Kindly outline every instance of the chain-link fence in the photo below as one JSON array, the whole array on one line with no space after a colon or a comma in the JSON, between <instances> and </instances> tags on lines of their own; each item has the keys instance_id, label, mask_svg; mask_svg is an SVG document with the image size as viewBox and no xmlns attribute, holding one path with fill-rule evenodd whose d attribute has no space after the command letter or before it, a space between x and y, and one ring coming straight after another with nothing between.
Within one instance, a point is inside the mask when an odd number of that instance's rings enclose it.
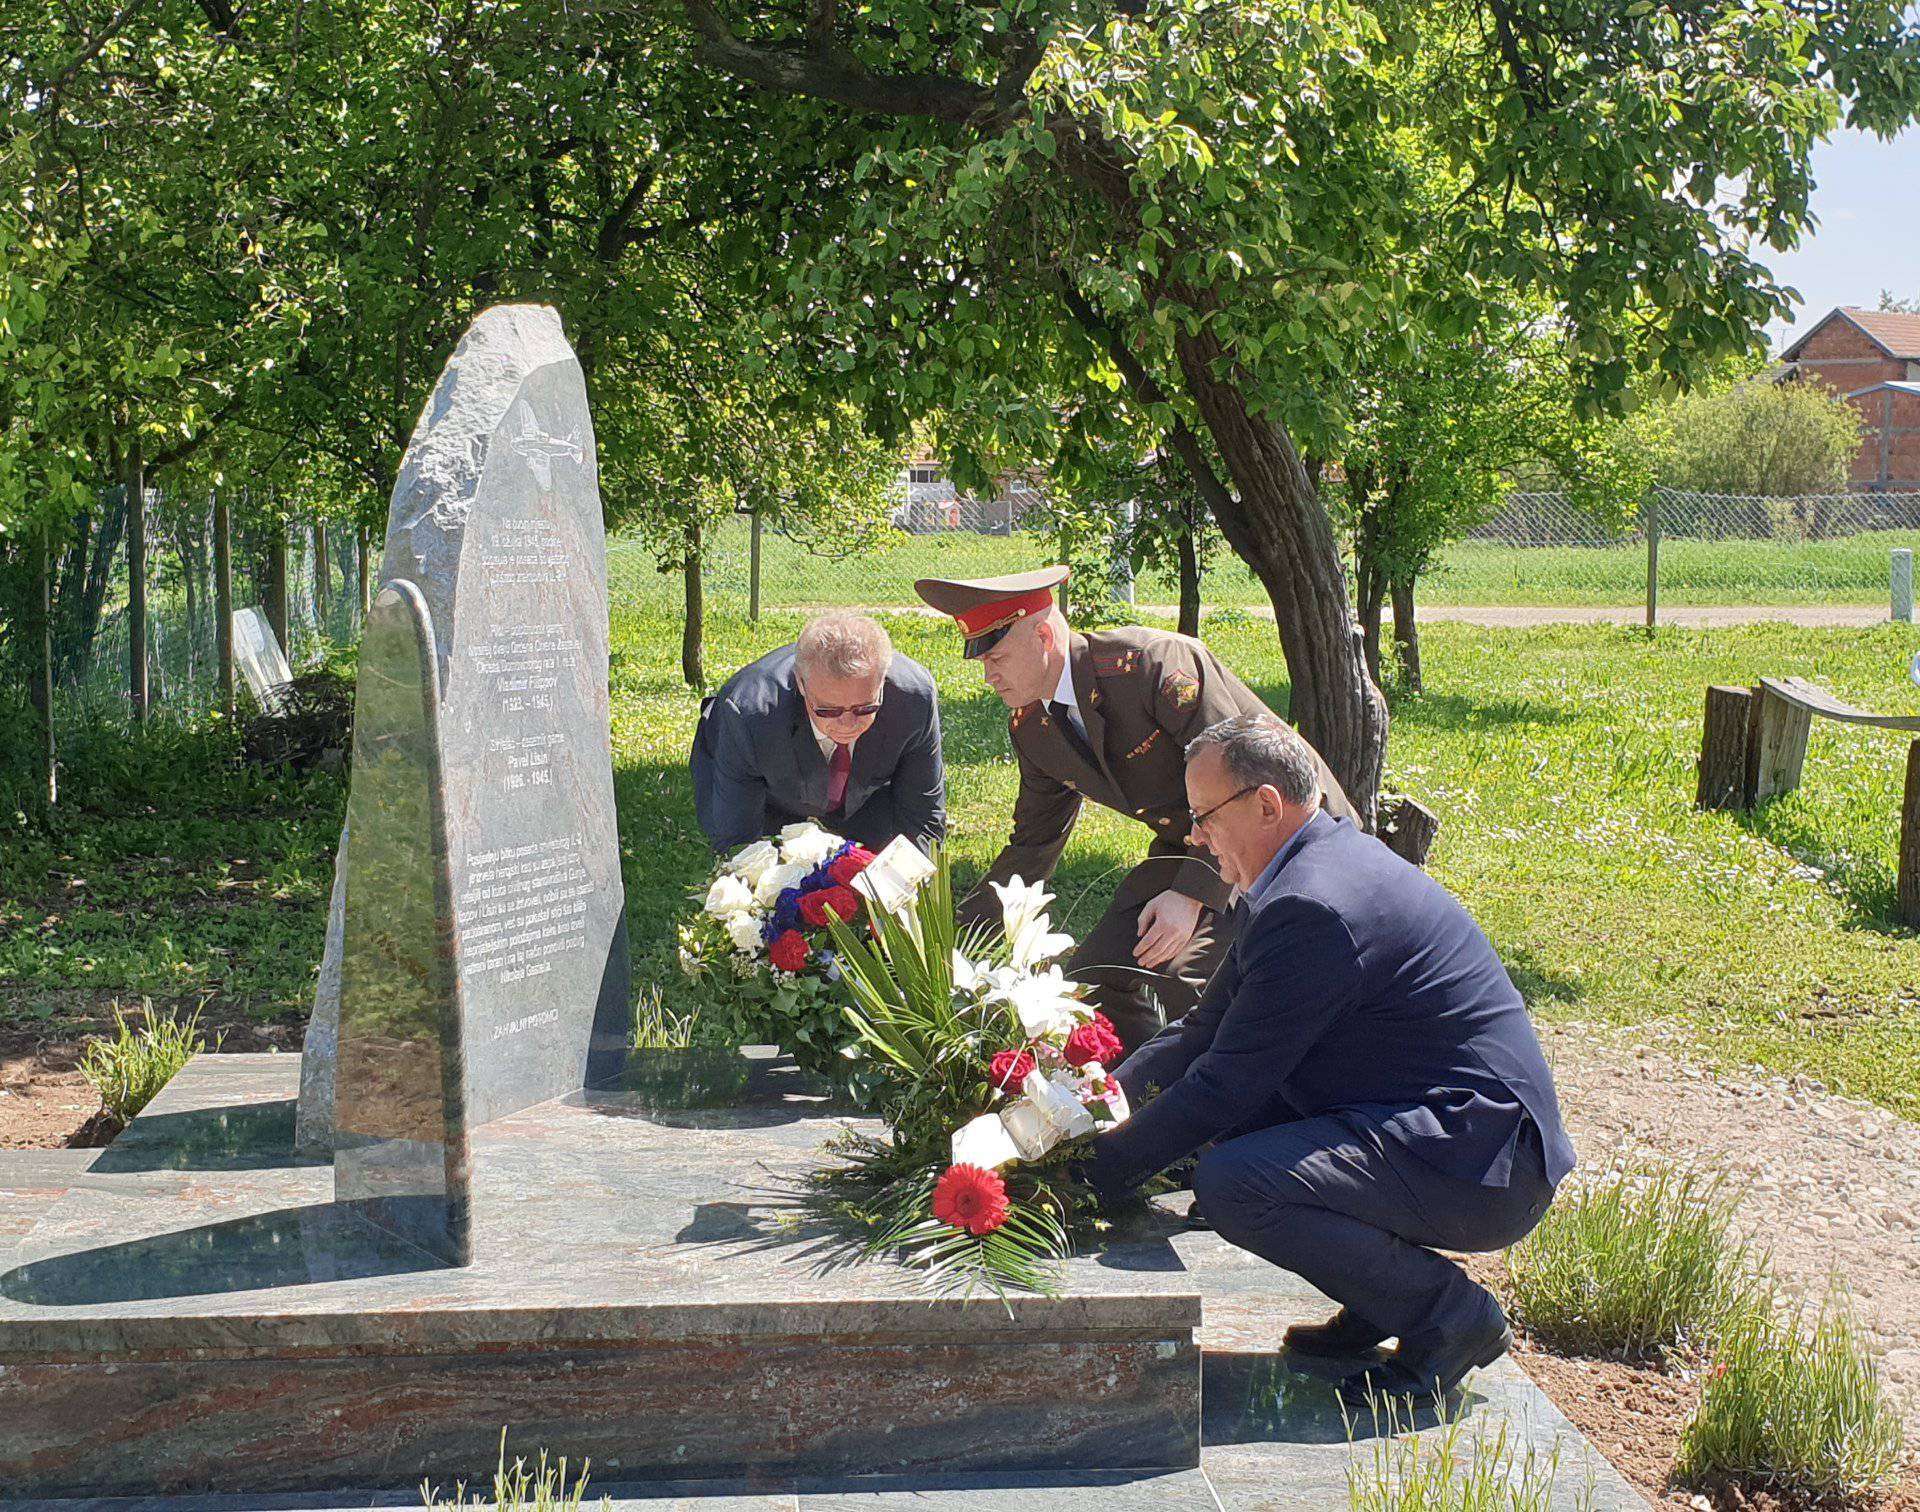
<instances>
[{"instance_id":1,"label":"chain-link fence","mask_svg":"<svg viewBox=\"0 0 1920 1512\"><path fill-rule=\"evenodd\" d=\"M1427 606L1604 607L1645 610L1651 583L1659 606L1886 605L1893 550L1920 549L1920 494L1863 493L1763 499L1663 489L1609 519L1557 492L1510 493L1493 516L1441 550L1418 584L1417 600ZM800 536L769 527L758 533L746 517L730 521L708 539L701 582L709 611L806 610L834 606L918 608L912 584L918 577L979 577L1026 570L1056 560L1057 545L1035 525L1037 494L987 502L956 497L950 485L914 482L884 544L851 557L834 556ZM615 604L677 609L685 589L680 571L659 572L652 550L637 538L615 536L608 547ZM1215 551L1201 579L1206 607L1262 608L1269 602L1261 585L1236 557ZM1143 613L1171 612L1179 597L1172 575L1148 569L1135 584L1134 601Z\"/></svg>"},{"instance_id":2,"label":"chain-link fence","mask_svg":"<svg viewBox=\"0 0 1920 1512\"><path fill-rule=\"evenodd\" d=\"M219 697L214 496L203 491L184 496L151 487L146 492L146 625L149 708L202 712ZM349 644L358 634L362 601L360 552L352 530L337 524L296 519L283 525L263 523L276 512L273 501L238 491L229 502L234 520L229 532L232 607L265 606L272 592L274 534L284 533L287 658L296 671L319 662L331 645ZM131 577L125 490L117 487L100 491L73 543L55 561L52 591L52 647L55 693L64 700L108 707L126 704L130 697Z\"/></svg>"}]
</instances>

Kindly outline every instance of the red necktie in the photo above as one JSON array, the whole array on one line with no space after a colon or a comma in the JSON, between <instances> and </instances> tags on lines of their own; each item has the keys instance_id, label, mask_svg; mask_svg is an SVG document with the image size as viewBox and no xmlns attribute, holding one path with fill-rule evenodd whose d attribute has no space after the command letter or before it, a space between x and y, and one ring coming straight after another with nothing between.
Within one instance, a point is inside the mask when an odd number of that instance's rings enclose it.
<instances>
[{"instance_id":1,"label":"red necktie","mask_svg":"<svg viewBox=\"0 0 1920 1512\"><path fill-rule=\"evenodd\" d=\"M844 744L836 744L830 763L830 777L827 795L827 813L832 814L842 811L850 773L851 761L851 746Z\"/></svg>"}]
</instances>

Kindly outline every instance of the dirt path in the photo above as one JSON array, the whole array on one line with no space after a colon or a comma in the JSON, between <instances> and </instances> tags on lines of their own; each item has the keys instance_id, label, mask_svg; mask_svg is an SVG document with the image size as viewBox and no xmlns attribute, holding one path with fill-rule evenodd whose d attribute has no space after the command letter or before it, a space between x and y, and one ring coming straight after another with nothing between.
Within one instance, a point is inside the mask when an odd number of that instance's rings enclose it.
<instances>
[{"instance_id":1,"label":"dirt path","mask_svg":"<svg viewBox=\"0 0 1920 1512\"><path fill-rule=\"evenodd\" d=\"M1679 628L1714 628L1766 622L1788 623L1808 627L1867 627L1889 622L1889 610L1883 605L1746 605L1661 607L1658 624ZM1491 627L1522 627L1563 623L1643 625L1646 617L1642 606L1567 605L1419 606L1415 609L1418 622L1459 622ZM938 617L938 612L923 606L868 607L860 612ZM1177 620L1177 605L1135 604L1135 611L1146 618ZM1271 605L1254 605L1243 611L1259 618L1273 619ZM791 612L812 612L821 606L787 606Z\"/></svg>"}]
</instances>

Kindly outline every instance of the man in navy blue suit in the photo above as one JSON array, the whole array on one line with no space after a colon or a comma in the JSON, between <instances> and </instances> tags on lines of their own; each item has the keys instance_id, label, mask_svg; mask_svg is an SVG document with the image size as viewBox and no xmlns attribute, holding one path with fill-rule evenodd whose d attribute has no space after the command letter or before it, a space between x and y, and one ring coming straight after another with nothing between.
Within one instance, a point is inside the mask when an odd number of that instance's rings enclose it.
<instances>
[{"instance_id":1,"label":"man in navy blue suit","mask_svg":"<svg viewBox=\"0 0 1920 1512\"><path fill-rule=\"evenodd\" d=\"M1344 1400L1447 1391L1510 1348L1511 1334L1497 1300L1436 1250L1489 1251L1511 1244L1533 1229L1574 1160L1547 1065L1520 998L1486 936L1446 889L1350 823L1320 812L1312 751L1286 724L1256 716L1225 719L1190 742L1185 775L1194 839L1213 852L1245 911L1230 952L1195 1007L1128 1058L1117 1073L1136 1112L1096 1141L1088 1177L1106 1195L1125 1191L1203 1147L1193 1183L1200 1215L1224 1238L1302 1276L1342 1305L1331 1321L1287 1330L1291 1351L1337 1358L1363 1355L1395 1337L1399 1348L1341 1382Z\"/></svg>"}]
</instances>

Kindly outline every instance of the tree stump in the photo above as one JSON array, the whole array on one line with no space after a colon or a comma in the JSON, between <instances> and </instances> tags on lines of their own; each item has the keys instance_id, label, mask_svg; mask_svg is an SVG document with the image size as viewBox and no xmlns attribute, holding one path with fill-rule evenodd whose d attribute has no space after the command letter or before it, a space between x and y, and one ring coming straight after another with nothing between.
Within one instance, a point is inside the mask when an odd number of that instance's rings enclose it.
<instances>
[{"instance_id":1,"label":"tree stump","mask_svg":"<svg viewBox=\"0 0 1920 1512\"><path fill-rule=\"evenodd\" d=\"M1423 867L1439 827L1439 819L1432 811L1405 795L1383 795L1379 804L1378 838L1397 855L1415 865Z\"/></svg>"},{"instance_id":2,"label":"tree stump","mask_svg":"<svg viewBox=\"0 0 1920 1512\"><path fill-rule=\"evenodd\" d=\"M1747 808L1778 794L1792 791L1800 786L1813 714L1762 688L1754 690L1751 704L1745 792Z\"/></svg>"},{"instance_id":3,"label":"tree stump","mask_svg":"<svg viewBox=\"0 0 1920 1512\"><path fill-rule=\"evenodd\" d=\"M1754 694L1744 687L1712 686L1707 689L1696 801L1697 808L1737 810L1747 807L1746 778L1750 717Z\"/></svg>"},{"instance_id":4,"label":"tree stump","mask_svg":"<svg viewBox=\"0 0 1920 1512\"><path fill-rule=\"evenodd\" d=\"M1897 902L1900 921L1908 927L1920 929L1920 739L1910 745L1907 762L1898 865Z\"/></svg>"}]
</instances>

